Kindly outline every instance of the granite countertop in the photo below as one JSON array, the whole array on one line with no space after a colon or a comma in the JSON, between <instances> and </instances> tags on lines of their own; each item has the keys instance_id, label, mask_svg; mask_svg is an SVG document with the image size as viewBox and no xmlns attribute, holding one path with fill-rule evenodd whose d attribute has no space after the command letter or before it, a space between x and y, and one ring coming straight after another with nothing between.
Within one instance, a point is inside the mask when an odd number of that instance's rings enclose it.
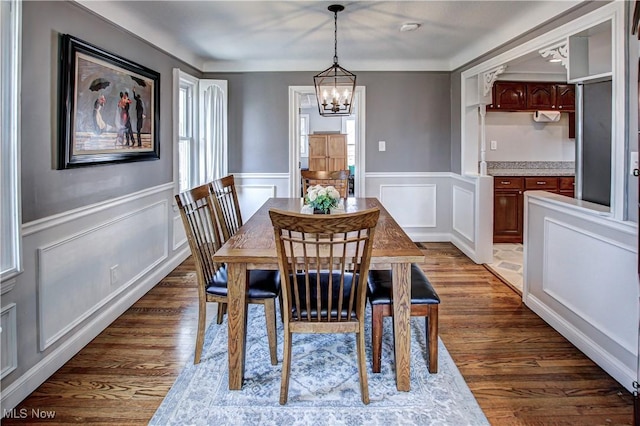
<instances>
[{"instance_id":1,"label":"granite countertop","mask_svg":"<svg viewBox=\"0 0 640 426\"><path fill-rule=\"evenodd\" d=\"M574 169L531 169L527 168L521 169L517 169L488 169L488 174L492 176L575 176L575 172Z\"/></svg>"},{"instance_id":2,"label":"granite countertop","mask_svg":"<svg viewBox=\"0 0 640 426\"><path fill-rule=\"evenodd\" d=\"M575 162L568 162L518 161L504 161L500 162L487 162L487 174L493 176L575 176Z\"/></svg>"}]
</instances>

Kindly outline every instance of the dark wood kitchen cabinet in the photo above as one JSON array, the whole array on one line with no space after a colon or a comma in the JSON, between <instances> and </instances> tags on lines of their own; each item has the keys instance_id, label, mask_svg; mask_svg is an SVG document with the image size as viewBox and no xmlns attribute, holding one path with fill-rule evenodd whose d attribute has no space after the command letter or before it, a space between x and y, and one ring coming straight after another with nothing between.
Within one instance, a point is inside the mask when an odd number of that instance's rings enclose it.
<instances>
[{"instance_id":1,"label":"dark wood kitchen cabinet","mask_svg":"<svg viewBox=\"0 0 640 426\"><path fill-rule=\"evenodd\" d=\"M494 220L493 243L523 243L523 235L524 190L544 190L574 198L575 177L571 176L529 176L525 177L519 176L508 177L494 176Z\"/></svg>"},{"instance_id":2,"label":"dark wood kitchen cabinet","mask_svg":"<svg viewBox=\"0 0 640 426\"><path fill-rule=\"evenodd\" d=\"M567 84L540 82L526 82L526 100L527 110L548 110L571 111L575 111L575 86Z\"/></svg>"},{"instance_id":3,"label":"dark wood kitchen cabinet","mask_svg":"<svg viewBox=\"0 0 640 426\"><path fill-rule=\"evenodd\" d=\"M509 111L526 110L526 86L524 82L501 82L499 81L494 83L492 95L493 103L487 108L492 109Z\"/></svg>"},{"instance_id":4,"label":"dark wood kitchen cabinet","mask_svg":"<svg viewBox=\"0 0 640 426\"><path fill-rule=\"evenodd\" d=\"M496 81L492 89L492 104L488 105L488 110L517 111L558 110L564 112L570 112L575 111L575 85L554 82L506 81Z\"/></svg>"},{"instance_id":5,"label":"dark wood kitchen cabinet","mask_svg":"<svg viewBox=\"0 0 640 426\"><path fill-rule=\"evenodd\" d=\"M493 243L521 243L523 236L523 201L524 179L521 177L494 177L494 220Z\"/></svg>"}]
</instances>

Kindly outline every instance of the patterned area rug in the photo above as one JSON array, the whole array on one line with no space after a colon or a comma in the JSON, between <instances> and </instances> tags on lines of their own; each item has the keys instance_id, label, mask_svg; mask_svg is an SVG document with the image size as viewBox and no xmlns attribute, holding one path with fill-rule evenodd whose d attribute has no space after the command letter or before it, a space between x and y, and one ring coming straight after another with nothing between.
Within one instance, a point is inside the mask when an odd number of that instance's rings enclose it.
<instances>
[{"instance_id":1,"label":"patterned area rug","mask_svg":"<svg viewBox=\"0 0 640 426\"><path fill-rule=\"evenodd\" d=\"M429 374L425 358L426 342L423 318L412 318L411 379L411 392L398 392L395 386L395 373L393 369L393 346L391 318L385 318L381 373L371 373L371 349L368 343L367 352L370 404L366 406L361 402L354 337L350 335L294 335L289 396L287 405L279 405L280 378L282 363L282 325L278 317L278 366L270 365L263 307L259 305L249 305L247 347L244 385L241 391L228 391L227 356L227 324L218 325L212 322L207 331L201 364L194 365L189 361L149 423L153 425L361 425L489 425L487 420L443 344L439 340L439 369L437 374ZM370 343L370 328L366 327L366 341Z\"/></svg>"}]
</instances>

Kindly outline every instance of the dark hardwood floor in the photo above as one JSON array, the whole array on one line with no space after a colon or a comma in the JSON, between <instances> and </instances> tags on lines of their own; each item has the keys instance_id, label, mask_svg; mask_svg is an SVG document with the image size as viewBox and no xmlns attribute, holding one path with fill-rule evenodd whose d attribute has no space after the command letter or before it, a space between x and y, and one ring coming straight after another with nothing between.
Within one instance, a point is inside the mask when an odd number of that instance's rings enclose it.
<instances>
[{"instance_id":1,"label":"dark hardwood floor","mask_svg":"<svg viewBox=\"0 0 640 426\"><path fill-rule=\"evenodd\" d=\"M427 258L423 268L442 299L440 307L440 336L492 425L611 425L632 424L632 395L525 306L518 295L481 265L475 265L450 243L429 243L422 246ZM119 318L18 406L14 412L19 415L22 410L56 411L54 420L36 420L30 415L23 419L1 419L4 425L52 421L59 424L80 423L147 424L192 353L197 312L197 296L192 261L188 259Z\"/></svg>"}]
</instances>

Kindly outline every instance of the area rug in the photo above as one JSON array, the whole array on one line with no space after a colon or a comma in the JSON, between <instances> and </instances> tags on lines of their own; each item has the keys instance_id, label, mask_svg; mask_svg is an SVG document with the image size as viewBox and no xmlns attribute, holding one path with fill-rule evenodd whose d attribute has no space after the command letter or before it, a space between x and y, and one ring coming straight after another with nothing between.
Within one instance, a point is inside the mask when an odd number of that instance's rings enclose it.
<instances>
[{"instance_id":1,"label":"area rug","mask_svg":"<svg viewBox=\"0 0 640 426\"><path fill-rule=\"evenodd\" d=\"M411 392L400 392L396 390L393 360L392 318L385 318L381 373L371 373L370 321L367 321L366 334L370 405L361 403L354 337L350 335L294 335L289 395L287 405L279 405L279 396L282 361L282 325L278 315L278 365L272 366L269 359L264 313L262 305L250 305L248 315L245 378L242 390L228 391L227 326L226 321L220 325L213 323L208 327L201 362L197 365L188 362L149 423L155 425L401 425L489 425L487 420L443 344L439 340L439 368L437 374L429 374L425 357L426 342L423 318L412 318L411 375Z\"/></svg>"}]
</instances>

